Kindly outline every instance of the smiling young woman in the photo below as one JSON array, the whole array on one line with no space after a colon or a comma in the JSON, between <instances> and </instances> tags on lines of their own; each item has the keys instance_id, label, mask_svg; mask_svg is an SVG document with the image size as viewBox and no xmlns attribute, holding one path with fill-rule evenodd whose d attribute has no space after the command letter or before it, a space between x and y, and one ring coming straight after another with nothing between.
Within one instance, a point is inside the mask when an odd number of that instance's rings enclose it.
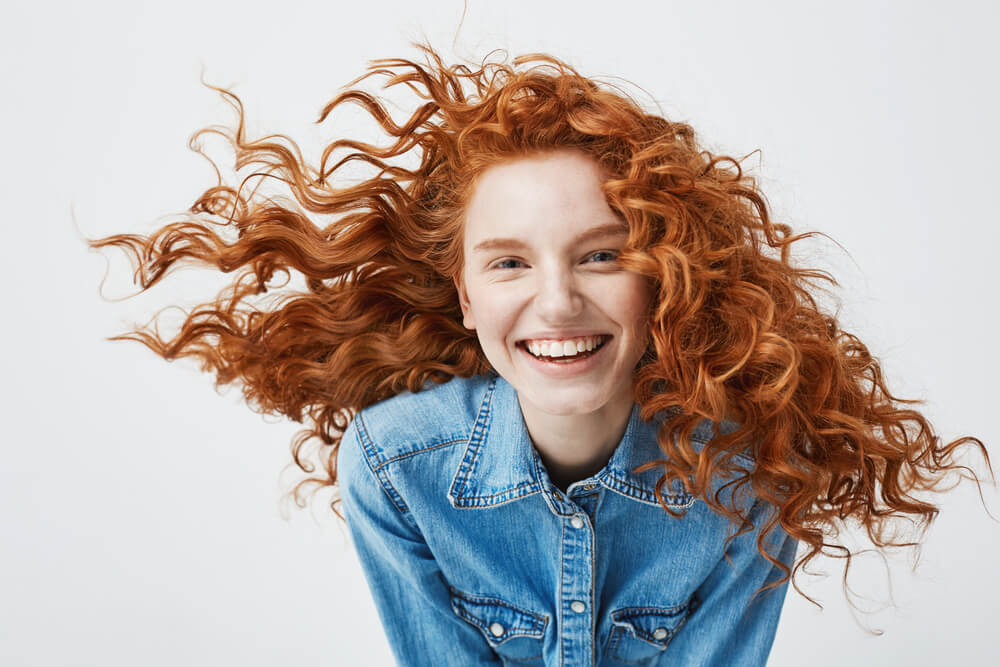
<instances>
[{"instance_id":1,"label":"smiling young woman","mask_svg":"<svg viewBox=\"0 0 1000 667\"><path fill-rule=\"evenodd\" d=\"M298 205L286 204L219 182L194 202L191 219L168 225L148 237L123 234L90 242L93 247L116 246L132 254L143 291L159 281L175 262L193 260L239 273L228 293L189 314L176 337L164 341L153 327L115 337L140 341L165 358L196 356L224 383L239 381L252 406L310 424L293 445L294 460L308 475L292 492L335 486L357 550L392 649L405 665L765 664L791 576L827 548L849 552L833 539L846 520L862 526L878 548L915 545L900 538L894 519L928 526L938 508L912 494L933 489L955 471L963 445L988 457L982 442L970 436L942 443L925 416L889 392L877 358L815 303L812 288L827 275L794 265L790 246L805 236L772 221L763 196L736 160L700 149L691 126L647 113L633 100L584 76L552 56L532 55L474 68L445 65L430 47L420 46L429 58L423 65L403 59L375 60L366 76L385 75L426 100L406 122L396 125L376 96L348 88L325 107L320 122L345 101L360 104L396 141L384 149L347 138L332 142L315 170L277 138L247 139L240 100L220 89L241 115L229 138L239 164L286 182ZM277 273L303 273L307 287L265 307L250 298L269 291ZM352 159L375 165L380 173L356 185L335 188L331 177ZM412 151L421 159L413 170L390 162ZM319 475L304 449L318 444ZM329 165L341 147L355 151ZM311 216L335 218L319 229Z\"/></svg>"},{"instance_id":2,"label":"smiling young woman","mask_svg":"<svg viewBox=\"0 0 1000 667\"><path fill-rule=\"evenodd\" d=\"M463 267L455 279L465 326L476 331L483 353L495 371L516 389L520 408L535 447L557 487L565 489L569 483L596 473L606 464L621 439L633 405L632 380L638 362L649 344L648 328L652 286L644 276L618 267L617 260L628 239L629 229L605 201L599 164L584 151L560 150L532 155L491 167L480 176L465 213Z\"/></svg>"}]
</instances>

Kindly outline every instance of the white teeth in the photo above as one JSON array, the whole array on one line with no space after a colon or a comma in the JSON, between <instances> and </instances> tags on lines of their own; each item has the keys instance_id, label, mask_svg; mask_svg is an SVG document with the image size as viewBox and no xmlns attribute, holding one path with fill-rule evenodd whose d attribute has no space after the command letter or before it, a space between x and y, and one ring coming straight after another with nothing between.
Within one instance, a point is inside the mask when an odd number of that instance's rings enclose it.
<instances>
[{"instance_id":1,"label":"white teeth","mask_svg":"<svg viewBox=\"0 0 1000 667\"><path fill-rule=\"evenodd\" d=\"M590 336L566 341L546 341L540 342L532 341L526 342L526 347L533 355L556 358L566 356L574 356L582 352L591 351L597 347L602 339L602 336Z\"/></svg>"}]
</instances>

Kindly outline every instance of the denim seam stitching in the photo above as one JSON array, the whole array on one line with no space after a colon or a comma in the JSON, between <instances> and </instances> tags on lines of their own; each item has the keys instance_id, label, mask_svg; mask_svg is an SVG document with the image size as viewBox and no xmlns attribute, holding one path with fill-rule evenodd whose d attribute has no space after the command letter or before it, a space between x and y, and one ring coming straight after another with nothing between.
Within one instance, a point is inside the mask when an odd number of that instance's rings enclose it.
<instances>
[{"instance_id":1,"label":"denim seam stitching","mask_svg":"<svg viewBox=\"0 0 1000 667\"><path fill-rule=\"evenodd\" d=\"M481 604L494 604L511 608L518 612L530 617L542 625L543 630L549 618L547 614L536 612L519 607L505 600L491 596L484 596L469 594L450 585L451 592L457 597L472 603Z\"/></svg>"},{"instance_id":2,"label":"denim seam stitching","mask_svg":"<svg viewBox=\"0 0 1000 667\"><path fill-rule=\"evenodd\" d=\"M631 634L636 639L653 646L662 651L666 650L670 642L683 626L692 611L690 601L668 607L643 606L639 607L624 607L613 611L610 615L614 627L620 636L627 636ZM651 612L657 615L670 616L683 616L677 626L669 629L666 637L661 640L646 637L641 635L648 634L643 631L638 632L633 624L622 619L627 619L637 612L641 614ZM631 661L614 653L611 657L627 662Z\"/></svg>"},{"instance_id":3,"label":"denim seam stitching","mask_svg":"<svg viewBox=\"0 0 1000 667\"><path fill-rule=\"evenodd\" d=\"M363 447L366 463L383 490L389 497L396 509L405 515L409 512L408 507L389 479L387 469L383 461L376 466L372 467L372 459L380 461L380 451L365 426L363 417L359 411L354 421L356 429Z\"/></svg>"},{"instance_id":4,"label":"denim seam stitching","mask_svg":"<svg viewBox=\"0 0 1000 667\"><path fill-rule=\"evenodd\" d=\"M625 618L629 618L637 613L647 615L651 612L657 615L670 616L675 616L683 612L689 605L687 602L669 607L654 607L650 606L640 607L625 607L618 609L611 613L611 616L614 621L620 621Z\"/></svg>"},{"instance_id":5,"label":"denim seam stitching","mask_svg":"<svg viewBox=\"0 0 1000 667\"><path fill-rule=\"evenodd\" d=\"M537 486L535 482L531 481L532 482L525 482L506 490L502 493L498 494L492 494L479 496L463 495L463 499L472 500L487 500L505 496L511 495L516 491L523 488ZM519 498L529 494L522 494L516 497Z\"/></svg>"},{"instance_id":6,"label":"denim seam stitching","mask_svg":"<svg viewBox=\"0 0 1000 667\"><path fill-rule=\"evenodd\" d=\"M461 438L457 438L430 445L421 449L410 452L403 453L384 460L379 464L380 468L399 460L428 451L462 442L465 440Z\"/></svg>"},{"instance_id":7,"label":"denim seam stitching","mask_svg":"<svg viewBox=\"0 0 1000 667\"><path fill-rule=\"evenodd\" d=\"M459 466L451 491L453 497L465 499L467 496L463 493L468 485L468 480L472 473L479 456L479 450L488 432L492 418L492 399L496 384L496 377L494 377L489 384L482 400L469 440L469 446Z\"/></svg>"},{"instance_id":8,"label":"denim seam stitching","mask_svg":"<svg viewBox=\"0 0 1000 667\"><path fill-rule=\"evenodd\" d=\"M647 498L645 493L645 489L634 484L612 473L604 480L602 480L607 487L621 494L645 503L659 506L654 493L651 499ZM694 502L695 496L688 494L664 494L664 498L668 500L669 505L683 507L690 507Z\"/></svg>"},{"instance_id":9,"label":"denim seam stitching","mask_svg":"<svg viewBox=\"0 0 1000 667\"><path fill-rule=\"evenodd\" d=\"M544 636L544 631L540 631L529 628L515 627L517 628L506 628L502 635L503 639L492 635L492 641L498 645L509 639L519 636L534 638L539 638ZM459 616L468 622L480 629L489 632L488 627L485 626L482 620L469 613L459 605L453 608Z\"/></svg>"}]
</instances>

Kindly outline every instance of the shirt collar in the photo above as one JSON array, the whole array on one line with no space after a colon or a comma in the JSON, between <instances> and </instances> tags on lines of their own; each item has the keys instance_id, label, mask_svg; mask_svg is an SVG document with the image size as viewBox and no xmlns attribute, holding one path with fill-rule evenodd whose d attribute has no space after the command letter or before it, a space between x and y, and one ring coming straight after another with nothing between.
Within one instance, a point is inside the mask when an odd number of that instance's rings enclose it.
<instances>
[{"instance_id":1,"label":"shirt collar","mask_svg":"<svg viewBox=\"0 0 1000 667\"><path fill-rule=\"evenodd\" d=\"M455 508L482 509L519 499L541 491L551 505L551 495L560 496L545 474L544 467L530 438L517 398L516 390L501 377L491 372L491 379L486 385L472 431L448 492L448 499ZM656 440L660 419L649 422L642 421L638 404L634 404L621 441L605 467L586 481L646 504L658 505L654 488L662 473L662 465L637 474L632 471L641 464L664 457ZM691 499L680 486L665 486L660 490L667 504L690 505ZM706 442L713 437L712 423L704 419L692 432L692 442ZM730 427L736 427L730 422L723 422Z\"/></svg>"}]
</instances>

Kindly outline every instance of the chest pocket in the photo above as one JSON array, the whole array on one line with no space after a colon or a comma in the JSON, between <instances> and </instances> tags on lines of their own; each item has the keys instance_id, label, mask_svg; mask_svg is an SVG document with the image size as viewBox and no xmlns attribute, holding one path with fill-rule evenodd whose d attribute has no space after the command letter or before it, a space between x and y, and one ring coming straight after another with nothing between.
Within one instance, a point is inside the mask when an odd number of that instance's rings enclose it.
<instances>
[{"instance_id":1,"label":"chest pocket","mask_svg":"<svg viewBox=\"0 0 1000 667\"><path fill-rule=\"evenodd\" d=\"M670 641L683 625L689 614L688 604L671 607L626 607L611 612L612 628L605 653L608 658L626 663L643 665L654 664L666 649Z\"/></svg>"},{"instance_id":2,"label":"chest pocket","mask_svg":"<svg viewBox=\"0 0 1000 667\"><path fill-rule=\"evenodd\" d=\"M542 655L544 632L550 617L518 607L498 598L468 595L450 586L452 610L460 617L480 630L491 647L501 658L505 664L523 666L544 665Z\"/></svg>"}]
</instances>

